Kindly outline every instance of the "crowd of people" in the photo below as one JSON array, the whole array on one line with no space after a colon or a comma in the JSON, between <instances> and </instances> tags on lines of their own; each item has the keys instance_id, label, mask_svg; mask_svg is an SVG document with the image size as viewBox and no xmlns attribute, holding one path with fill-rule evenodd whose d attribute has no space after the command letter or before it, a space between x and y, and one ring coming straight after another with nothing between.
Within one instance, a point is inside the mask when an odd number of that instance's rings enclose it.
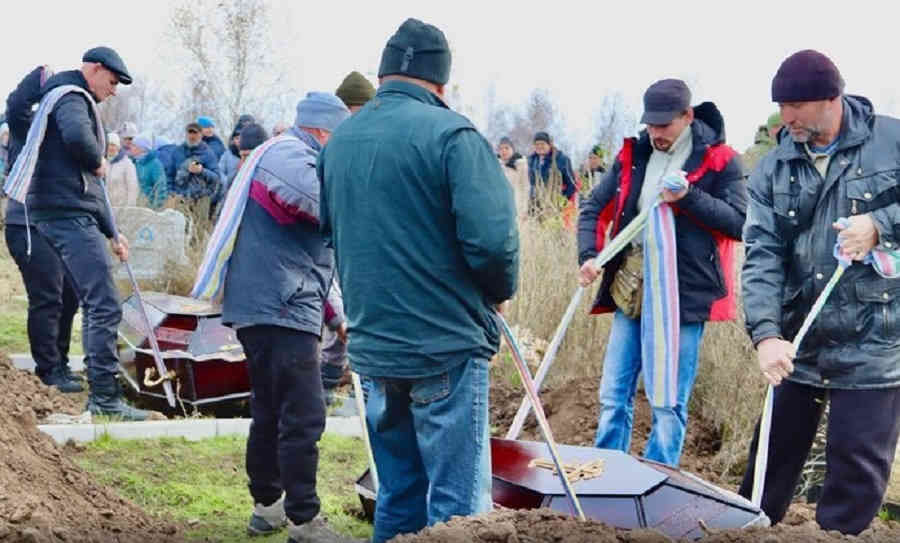
<instances>
[{"instance_id":1,"label":"crowd of people","mask_svg":"<svg viewBox=\"0 0 900 543\"><path fill-rule=\"evenodd\" d=\"M267 131L247 115L239 119L226 148L209 116L189 123L181 145L155 141L127 122L117 133L106 133L95 106L132 81L121 57L107 46L87 51L80 69L51 74L41 66L28 75L6 101L9 127L7 243L22 273L29 296L29 334L40 378L64 391L81 387L66 365L68 327L78 304L84 309L89 411L141 421L148 414L123 402L117 379L116 331L121 315L105 241L122 261L128 259L128 240L115 234L102 180L118 205L133 205L141 196L154 207L169 197L208 198L221 208L191 296L222 302L223 323L236 329L248 361L252 391L247 470L254 507L247 529L254 536L287 528L289 541L341 541L321 516L316 487L317 443L324 429L327 392L342 378L345 358L364 381L367 428L379 480L373 542L380 543L457 515L473 515L491 509L489 366L500 340L496 314L518 289L520 220L557 214L577 238L580 285L601 281L592 312L614 314L599 387L597 447L629 451L638 378L642 373L653 419L644 457L674 467L680 460L705 323L737 317L737 243L745 244L741 290L746 321L763 377L775 387L770 444L751 443L770 449L761 509L777 524L786 513L825 403L829 403L827 474L815 517L822 528L856 535L868 525L881 506L900 432L900 284L895 267L900 231L897 173L900 169L900 120L876 114L867 98L844 94L844 82L835 64L819 51L802 50L783 61L772 79L771 98L780 111L761 128L749 168L725 139L723 115L712 101L693 105L690 87L679 79L660 79L645 89L640 134L627 138L610 164L603 146L596 145L579 173L547 132L537 132L527 158L506 137L492 147L467 118L449 109L444 99L451 68L451 47L438 27L408 18L382 49L377 88L355 71L332 92L310 92L298 103L294 123ZM803 344L790 342L838 265L847 270ZM749 498L755 475L750 461L739 493ZM626 231L632 236L611 255L606 249Z\"/></svg>"}]
</instances>

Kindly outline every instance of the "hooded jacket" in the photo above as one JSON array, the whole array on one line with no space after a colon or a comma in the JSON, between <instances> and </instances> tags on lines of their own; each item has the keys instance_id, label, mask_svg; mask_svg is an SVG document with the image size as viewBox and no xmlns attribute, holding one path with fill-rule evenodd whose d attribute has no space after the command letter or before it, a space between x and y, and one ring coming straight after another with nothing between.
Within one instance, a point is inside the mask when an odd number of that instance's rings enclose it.
<instances>
[{"instance_id":1,"label":"hooded jacket","mask_svg":"<svg viewBox=\"0 0 900 543\"><path fill-rule=\"evenodd\" d=\"M687 194L674 204L679 298L682 322L688 323L712 320L730 320L736 316L736 303L734 263L734 242L740 240L745 219L747 198L740 160L736 152L724 143L724 120L713 102L706 102L694 107L694 120L692 124L692 150L682 169L688 174L689 188ZM638 215L638 203L648 162L653 150L648 133L644 130L637 138L627 138L613 165L582 204L578 222L579 265L596 256L603 248L607 235L612 238ZM592 313L612 312L616 308L610 292L613 279L624 259L624 252L620 252L609 261L604 269L600 288Z\"/></svg>"},{"instance_id":2,"label":"hooded jacket","mask_svg":"<svg viewBox=\"0 0 900 543\"><path fill-rule=\"evenodd\" d=\"M746 254L742 277L746 325L754 344L772 336L792 340L838 264L832 253L838 236L832 225L838 218L870 213L879 234L879 249L895 250L900 239L900 120L875 114L870 100L857 96L843 96L843 119L837 144L824 180L812 163L805 148L783 130L777 147L762 159L749 181L750 207L744 234ZM900 279L881 278L872 267L855 261L844 273L799 348L790 381L814 386L858 389L900 386Z\"/></svg>"}]
</instances>

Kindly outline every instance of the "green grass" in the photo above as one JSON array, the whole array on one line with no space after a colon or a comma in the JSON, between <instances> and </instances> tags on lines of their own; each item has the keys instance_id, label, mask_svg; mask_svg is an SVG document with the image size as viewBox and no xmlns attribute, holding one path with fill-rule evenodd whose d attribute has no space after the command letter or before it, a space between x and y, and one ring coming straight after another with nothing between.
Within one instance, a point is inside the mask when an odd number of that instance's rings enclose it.
<instances>
[{"instance_id":1,"label":"green grass","mask_svg":"<svg viewBox=\"0 0 900 543\"><path fill-rule=\"evenodd\" d=\"M898 516L899 511L897 506L893 506L889 507L884 507L879 511L878 516L880 519L886 522L891 521L900 521L900 516Z\"/></svg>"},{"instance_id":2,"label":"green grass","mask_svg":"<svg viewBox=\"0 0 900 543\"><path fill-rule=\"evenodd\" d=\"M0 306L0 352L9 353L28 353L30 349L27 333L27 302L23 300L14 300ZM70 354L75 355L83 354L81 342L81 321L79 312L73 322L72 339L70 345Z\"/></svg>"},{"instance_id":3,"label":"green grass","mask_svg":"<svg viewBox=\"0 0 900 543\"><path fill-rule=\"evenodd\" d=\"M25 310L20 313L16 312L0 312L0 351L8 353L12 353L29 352L29 346L26 325Z\"/></svg>"},{"instance_id":4,"label":"green grass","mask_svg":"<svg viewBox=\"0 0 900 543\"><path fill-rule=\"evenodd\" d=\"M115 440L107 436L89 444L85 450L74 455L74 460L97 480L112 487L151 514L170 518L183 525L186 537L192 541L216 541L229 542L246 541L246 524L252 508L252 500L248 493L244 459L246 438L229 436L193 442L180 438L168 438L153 440ZM361 510L353 483L366 467L365 454L359 440L328 434L321 439L318 478L318 489L323 513L332 527L343 534L365 539L371 536L371 526L358 518ZM253 541L284 541L287 532L282 533Z\"/></svg>"}]
</instances>

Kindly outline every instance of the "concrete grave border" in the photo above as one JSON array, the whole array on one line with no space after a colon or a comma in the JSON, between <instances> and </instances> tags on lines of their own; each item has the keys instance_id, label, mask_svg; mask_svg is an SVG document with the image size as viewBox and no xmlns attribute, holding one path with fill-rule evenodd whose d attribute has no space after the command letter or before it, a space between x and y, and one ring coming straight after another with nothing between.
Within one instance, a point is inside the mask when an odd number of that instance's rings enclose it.
<instances>
[{"instance_id":1,"label":"concrete grave border","mask_svg":"<svg viewBox=\"0 0 900 543\"><path fill-rule=\"evenodd\" d=\"M179 420L107 423L95 424L38 424L38 429L48 435L58 444L64 444L70 439L78 443L91 442L107 434L114 439L149 439L167 437L181 437L193 441L227 435L248 436L250 419L183 419ZM359 417L327 417L325 432L348 437L361 437L361 429Z\"/></svg>"}]
</instances>

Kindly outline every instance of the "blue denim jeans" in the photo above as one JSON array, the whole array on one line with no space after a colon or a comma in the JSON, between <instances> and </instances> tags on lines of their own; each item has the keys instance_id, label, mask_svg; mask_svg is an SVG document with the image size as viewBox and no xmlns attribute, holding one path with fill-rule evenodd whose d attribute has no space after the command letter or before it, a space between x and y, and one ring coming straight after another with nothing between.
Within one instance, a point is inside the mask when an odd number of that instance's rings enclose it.
<instances>
[{"instance_id":1,"label":"blue denim jeans","mask_svg":"<svg viewBox=\"0 0 900 543\"><path fill-rule=\"evenodd\" d=\"M601 405L595 446L599 448L616 449L629 452L633 421L633 406L638 376L642 367L641 340L641 319L632 319L617 310L614 316L603 367L599 397ZM700 344L705 323L682 323L680 329L679 365L677 391L677 404L672 408L653 408L651 433L644 452L644 458L674 466L678 465L683 445L688 416L688 404L697 369Z\"/></svg>"},{"instance_id":2,"label":"blue denim jeans","mask_svg":"<svg viewBox=\"0 0 900 543\"><path fill-rule=\"evenodd\" d=\"M384 543L399 534L415 532L456 515L471 515L489 511L491 507L491 468L488 411L489 373L487 360L473 359L442 374L420 379L371 378L368 385L367 416L369 434L379 478L373 543Z\"/></svg>"}]
</instances>

